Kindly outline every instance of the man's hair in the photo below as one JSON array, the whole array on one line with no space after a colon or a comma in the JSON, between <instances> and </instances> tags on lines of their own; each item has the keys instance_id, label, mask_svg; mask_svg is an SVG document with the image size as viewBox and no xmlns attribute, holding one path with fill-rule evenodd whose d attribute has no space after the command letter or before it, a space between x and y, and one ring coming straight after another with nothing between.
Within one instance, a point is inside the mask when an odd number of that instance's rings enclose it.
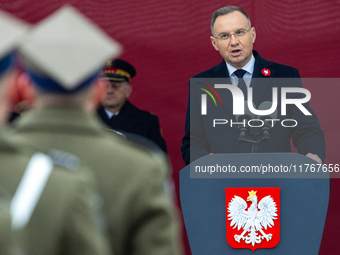
<instances>
[{"instance_id":1,"label":"man's hair","mask_svg":"<svg viewBox=\"0 0 340 255\"><path fill-rule=\"evenodd\" d=\"M217 10L212 14L211 21L211 30L213 37L214 35L214 29L213 31L214 24L217 18L217 17L226 15L231 13L237 11L241 13L247 18L249 25L250 28L251 26L251 24L250 19L248 15L244 10L239 7L235 6L225 6L227 7L223 7Z\"/></svg>"}]
</instances>

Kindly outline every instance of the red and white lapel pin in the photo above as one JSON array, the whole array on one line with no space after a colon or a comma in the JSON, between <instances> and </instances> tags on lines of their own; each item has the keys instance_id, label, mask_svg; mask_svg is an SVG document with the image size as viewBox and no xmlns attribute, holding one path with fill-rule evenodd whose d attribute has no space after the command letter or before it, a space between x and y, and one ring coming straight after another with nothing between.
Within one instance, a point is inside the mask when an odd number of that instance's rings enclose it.
<instances>
[{"instance_id":1,"label":"red and white lapel pin","mask_svg":"<svg viewBox=\"0 0 340 255\"><path fill-rule=\"evenodd\" d=\"M270 76L271 73L269 69L265 68L264 67L261 71L261 73L265 76Z\"/></svg>"}]
</instances>

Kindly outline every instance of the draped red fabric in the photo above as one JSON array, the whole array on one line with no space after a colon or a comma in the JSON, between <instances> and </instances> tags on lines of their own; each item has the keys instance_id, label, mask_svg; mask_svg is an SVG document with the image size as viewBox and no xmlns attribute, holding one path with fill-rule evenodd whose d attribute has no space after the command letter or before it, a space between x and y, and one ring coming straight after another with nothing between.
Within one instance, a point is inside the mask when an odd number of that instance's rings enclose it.
<instances>
[{"instance_id":1,"label":"draped red fabric","mask_svg":"<svg viewBox=\"0 0 340 255\"><path fill-rule=\"evenodd\" d=\"M138 75L132 80L133 92L130 100L142 109L150 111L159 116L162 130L167 144L177 191L179 171L185 166L181 157L180 147L183 134L188 93L188 82L190 77L219 63L221 58L211 45L209 38L210 34L210 17L213 12L226 4L241 6L249 15L256 30L257 36L254 47L264 58L298 68L302 77L315 78L340 77L338 69L340 54L339 40L340 36L340 0L321 0L299 1L294 0L268 1L263 0L249 1L188 0L184 1L176 0L146 0L142 1L134 0L117 1L99 0L64 0L60 1L48 0L18 0L12 1L0 0L0 8L10 12L32 23L36 23L66 3L72 4L95 22L109 34L124 45L124 54L120 57L135 65ZM318 116L326 136L327 154L325 163L340 164L338 149L339 137L339 119L337 111L340 107L339 99L340 87L335 84L330 88L317 83L315 86L307 87L312 93L311 105ZM339 205L336 200L340 191L340 180L333 180L330 206L320 254L332 254L338 246L337 238L340 232L340 219L337 214ZM186 242L187 255L191 253Z\"/></svg>"}]
</instances>

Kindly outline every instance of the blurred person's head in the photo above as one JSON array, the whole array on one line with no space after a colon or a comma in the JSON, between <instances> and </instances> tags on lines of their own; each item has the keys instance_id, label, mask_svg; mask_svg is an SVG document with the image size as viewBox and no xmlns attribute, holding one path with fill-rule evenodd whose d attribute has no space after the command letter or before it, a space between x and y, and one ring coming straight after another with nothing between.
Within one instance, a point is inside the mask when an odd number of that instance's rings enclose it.
<instances>
[{"instance_id":1,"label":"blurred person's head","mask_svg":"<svg viewBox=\"0 0 340 255\"><path fill-rule=\"evenodd\" d=\"M10 92L9 87L13 84L16 73L15 72L16 56L14 52L16 49L17 45L21 40L23 35L25 34L29 27L29 25L10 14L1 10L0 11L0 76L0 124L4 124L7 120Z\"/></svg>"},{"instance_id":2,"label":"blurred person's head","mask_svg":"<svg viewBox=\"0 0 340 255\"><path fill-rule=\"evenodd\" d=\"M105 91L105 84L98 79L94 81L94 85L90 85L89 88L85 88L85 91L79 91L79 93L70 94L70 95L52 93L47 90L40 89L38 85L34 85L29 76L24 72L16 77L13 85L10 90L10 109L12 112L21 113L16 110L17 107L24 107L25 111L31 108L32 106L37 107L37 105L40 107L51 105L71 105L83 107L84 105L86 110L90 112L94 110L97 105L101 103L101 100ZM38 100L38 104L36 103Z\"/></svg>"},{"instance_id":3,"label":"blurred person's head","mask_svg":"<svg viewBox=\"0 0 340 255\"><path fill-rule=\"evenodd\" d=\"M0 125L4 125L7 121L8 117L9 106L10 100L10 88L14 82L15 77L16 73L13 69L14 68L10 68L10 69L0 73Z\"/></svg>"},{"instance_id":4,"label":"blurred person's head","mask_svg":"<svg viewBox=\"0 0 340 255\"><path fill-rule=\"evenodd\" d=\"M34 88L36 99L35 106L42 107L54 105L73 106L79 106L85 109L89 109L93 103L94 85L102 68L110 57L115 57L121 53L121 46L111 38L106 35L103 31L77 10L71 6L64 6L34 27L19 46L19 51L24 64L26 72L29 76Z\"/></svg>"}]
</instances>

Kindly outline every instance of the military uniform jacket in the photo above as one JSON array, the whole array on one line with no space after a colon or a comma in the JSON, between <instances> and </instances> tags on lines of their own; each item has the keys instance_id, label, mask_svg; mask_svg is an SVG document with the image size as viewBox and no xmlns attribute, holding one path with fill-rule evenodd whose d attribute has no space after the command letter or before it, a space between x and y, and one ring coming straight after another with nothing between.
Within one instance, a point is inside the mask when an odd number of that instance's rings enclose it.
<instances>
[{"instance_id":1,"label":"military uniform jacket","mask_svg":"<svg viewBox=\"0 0 340 255\"><path fill-rule=\"evenodd\" d=\"M233 101L231 93L226 89L217 90L224 105L213 109L214 105L210 105L208 100L208 108L213 110L205 116L201 116L201 110L200 101L193 102L194 106L189 104L192 98L201 98L201 90L197 89L192 89L188 104L185 128L185 134L183 138L181 148L184 161L188 164L197 159L210 153L252 153L252 144L239 142L239 134L237 129L237 125L217 125L213 127L213 119L224 119L236 121L233 111ZM320 127L318 119L308 103L303 104L306 109L313 115L306 116L294 105L288 105L287 116L280 115L281 111L281 104L279 103L277 110L278 114L277 119L295 119L299 124L293 128L284 128L280 123L276 123L271 132L269 141L262 143L258 145L258 152L291 152L290 138L300 154L306 155L308 152L316 154L324 161L325 159L325 143L324 134ZM272 87L278 88L278 102L280 102L281 87L292 87L301 88L302 84L298 70L292 67L272 62L263 58L254 50L255 63L253 77L250 85L253 89L253 102L256 108L263 102L268 101L272 102ZM221 63L193 77L194 78L226 78L224 83L231 84L224 59ZM263 75L261 71L267 69L271 74L267 76ZM300 95L293 95L297 98Z\"/></svg>"},{"instance_id":2,"label":"military uniform jacket","mask_svg":"<svg viewBox=\"0 0 340 255\"><path fill-rule=\"evenodd\" d=\"M114 138L101 127L95 119L78 108L56 106L48 108L30 111L18 122L14 131L14 136L21 141L29 142L42 147L51 147L72 153L80 158L82 162L91 167L94 171L100 192L104 200L104 209L109 225L110 241L116 255L163 255L178 254L177 231L172 212L169 206L169 202L164 192L163 183L165 172L147 153L135 149L124 142Z\"/></svg>"},{"instance_id":3,"label":"military uniform jacket","mask_svg":"<svg viewBox=\"0 0 340 255\"><path fill-rule=\"evenodd\" d=\"M0 187L0 254L3 255L21 255L19 246L16 242L14 236L14 232L12 229L11 225L10 202L10 195Z\"/></svg>"},{"instance_id":4,"label":"military uniform jacket","mask_svg":"<svg viewBox=\"0 0 340 255\"><path fill-rule=\"evenodd\" d=\"M92 181L88 179L88 175L84 173L73 171L60 167L54 167L32 215L27 225L22 228L26 235L27 240L22 240L21 246L28 250L28 254L41 255L62 255L67 254L72 255L77 254L81 255L86 254L90 255L97 254L110 254L110 248L102 234L94 222L94 217L95 213L94 209L90 204L90 199L93 193L90 187ZM30 156L28 156L15 146L0 132L0 184L11 196L15 195L18 186L23 176L30 161Z\"/></svg>"},{"instance_id":5,"label":"military uniform jacket","mask_svg":"<svg viewBox=\"0 0 340 255\"><path fill-rule=\"evenodd\" d=\"M109 119L102 105L97 110L97 112L102 121L112 129L119 131L123 133L127 132L127 138L129 139L129 133L136 134L145 137L149 139L159 146L164 152L167 152L166 144L161 134L159 121L157 116L150 113L146 111L142 111L128 101L127 100L119 112L118 116L113 119Z\"/></svg>"}]
</instances>

